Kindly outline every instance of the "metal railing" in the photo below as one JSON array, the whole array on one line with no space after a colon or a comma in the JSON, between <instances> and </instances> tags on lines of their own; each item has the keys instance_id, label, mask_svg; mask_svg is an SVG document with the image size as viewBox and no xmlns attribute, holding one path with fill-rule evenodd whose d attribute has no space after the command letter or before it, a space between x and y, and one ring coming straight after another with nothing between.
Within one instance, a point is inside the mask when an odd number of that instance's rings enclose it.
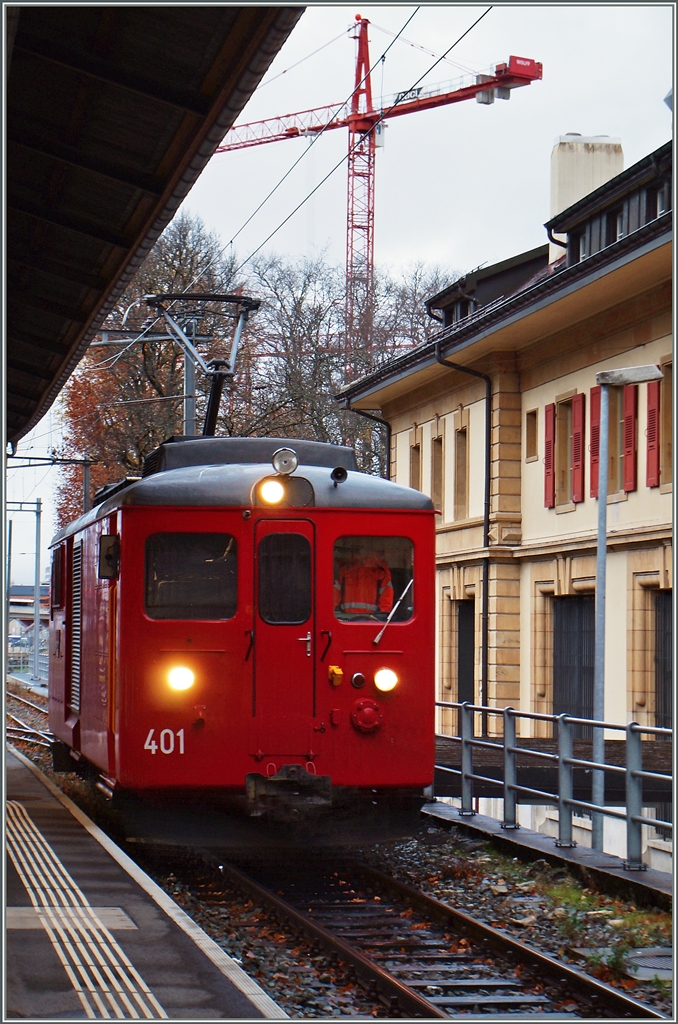
<instances>
[{"instance_id":1,"label":"metal railing","mask_svg":"<svg viewBox=\"0 0 678 1024\"><path fill-rule=\"evenodd\" d=\"M517 829L517 809L521 794L542 799L544 804L552 804L558 807L558 835L556 846L573 848L573 812L575 808L625 821L627 850L624 866L627 870L646 870L642 858L642 826L647 825L672 831L672 823L642 814L643 780L672 782L672 774L648 771L642 768L641 735L672 738L672 729L644 726L634 723L623 725L565 715L552 715L518 711L512 708L494 708L454 702L436 701L436 707L459 711L459 734L447 738L461 743L461 769L436 764L436 770L461 776L461 802L460 815L473 815L474 781L492 784L502 790L504 807L502 828ZM626 741L626 766L621 766L573 757L574 729L579 726L624 732ZM625 774L625 810L619 810L596 803L574 799L574 768ZM517 754L547 761L558 767L558 792L554 794L518 784L517 779ZM517 744L516 719L548 722L557 727L557 754ZM496 779L474 773L473 748L487 748L503 751L503 780ZM503 735L494 739L488 736L476 737L474 725L476 713L482 714L483 723L491 715L503 720Z\"/></svg>"},{"instance_id":2,"label":"metal railing","mask_svg":"<svg viewBox=\"0 0 678 1024\"><path fill-rule=\"evenodd\" d=\"M10 649L7 656L7 671L10 673L19 673L23 675L28 675L33 678L34 663L32 646L26 647ZM49 670L49 655L47 650L40 650L38 653L38 677L42 682L47 682Z\"/></svg>"}]
</instances>

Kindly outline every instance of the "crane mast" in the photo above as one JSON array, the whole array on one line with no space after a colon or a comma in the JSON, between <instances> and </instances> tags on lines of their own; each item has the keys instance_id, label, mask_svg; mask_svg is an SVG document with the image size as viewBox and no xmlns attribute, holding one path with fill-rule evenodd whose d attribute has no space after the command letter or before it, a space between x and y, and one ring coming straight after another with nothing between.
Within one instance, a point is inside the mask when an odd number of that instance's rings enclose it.
<instances>
[{"instance_id":1,"label":"crane mast","mask_svg":"<svg viewBox=\"0 0 678 1024\"><path fill-rule=\"evenodd\" d=\"M358 49L356 62L354 90L351 102L351 112L348 118L348 179L347 202L346 289L346 348L347 366L352 368L356 351L370 352L374 309L373 298L374 266L374 195L376 140L374 128L379 115L375 115L372 99L369 48L367 31L368 21L361 18L358 28Z\"/></svg>"},{"instance_id":2,"label":"crane mast","mask_svg":"<svg viewBox=\"0 0 678 1024\"><path fill-rule=\"evenodd\" d=\"M355 371L355 360L361 354L370 355L374 312L374 234L375 158L378 132L385 128L384 111L390 118L475 98L480 104L492 104L495 98L509 100L511 90L542 79L542 65L534 60L512 56L507 63L497 64L492 75L477 75L472 83L452 88L419 88L397 95L384 104L383 110L374 110L372 95L368 32L369 20L356 15L357 51L353 92L348 104L327 106L234 126L216 152L221 153L342 128L348 128L348 162L346 269L346 325L345 348L348 372Z\"/></svg>"}]
</instances>

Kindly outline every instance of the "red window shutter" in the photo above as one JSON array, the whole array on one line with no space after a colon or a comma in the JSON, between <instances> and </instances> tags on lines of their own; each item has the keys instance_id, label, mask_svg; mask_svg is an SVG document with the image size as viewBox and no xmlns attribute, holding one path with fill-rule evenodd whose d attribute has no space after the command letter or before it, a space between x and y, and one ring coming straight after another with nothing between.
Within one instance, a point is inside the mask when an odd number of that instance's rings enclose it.
<instances>
[{"instance_id":1,"label":"red window shutter","mask_svg":"<svg viewBox=\"0 0 678 1024\"><path fill-rule=\"evenodd\" d=\"M544 457L545 481L544 503L547 508L555 507L555 467L554 463L555 447L555 433L556 411L555 404L550 404L545 407L545 453Z\"/></svg>"},{"instance_id":2,"label":"red window shutter","mask_svg":"<svg viewBox=\"0 0 678 1024\"><path fill-rule=\"evenodd\" d=\"M650 487L658 487L660 482L659 416L660 406L660 381L652 381L647 384L647 452L646 485Z\"/></svg>"},{"instance_id":3,"label":"red window shutter","mask_svg":"<svg viewBox=\"0 0 678 1024\"><path fill-rule=\"evenodd\" d=\"M637 487L637 474L636 455L637 441L636 437L637 427L637 401L638 385L625 385L623 395L623 412L624 422L623 447L624 451L623 470L624 492L635 491Z\"/></svg>"},{"instance_id":4,"label":"red window shutter","mask_svg":"<svg viewBox=\"0 0 678 1024\"><path fill-rule=\"evenodd\" d=\"M601 386L596 386L590 389L590 443L589 447L590 457L590 491L591 497L598 497L599 479L600 433Z\"/></svg>"},{"instance_id":5,"label":"red window shutter","mask_svg":"<svg viewBox=\"0 0 678 1024\"><path fill-rule=\"evenodd\" d=\"M572 503L582 502L584 498L584 437L585 415L585 395L581 393L572 397Z\"/></svg>"}]
</instances>

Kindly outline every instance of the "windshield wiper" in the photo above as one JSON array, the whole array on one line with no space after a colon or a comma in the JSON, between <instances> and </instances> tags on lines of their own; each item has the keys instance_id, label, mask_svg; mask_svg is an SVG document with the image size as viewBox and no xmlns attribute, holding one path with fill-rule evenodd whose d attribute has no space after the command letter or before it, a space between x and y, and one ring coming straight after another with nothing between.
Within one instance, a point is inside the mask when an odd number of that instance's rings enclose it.
<instances>
[{"instance_id":1,"label":"windshield wiper","mask_svg":"<svg viewBox=\"0 0 678 1024\"><path fill-rule=\"evenodd\" d=\"M378 644L382 636L397 610L413 583L413 576L406 586L395 605L393 607L383 627L373 641L373 644Z\"/></svg>"}]
</instances>

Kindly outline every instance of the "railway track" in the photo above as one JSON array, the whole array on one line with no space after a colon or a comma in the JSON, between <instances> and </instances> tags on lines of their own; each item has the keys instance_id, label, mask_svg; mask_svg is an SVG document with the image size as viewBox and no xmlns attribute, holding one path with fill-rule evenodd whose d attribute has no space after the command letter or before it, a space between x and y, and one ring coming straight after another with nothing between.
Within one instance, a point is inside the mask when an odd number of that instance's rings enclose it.
<instances>
[{"instance_id":1,"label":"railway track","mask_svg":"<svg viewBox=\"0 0 678 1024\"><path fill-rule=\"evenodd\" d=\"M261 860L244 868L222 863L219 868L232 882L273 907L321 945L352 965L363 982L374 985L394 1017L445 1018L462 1014L465 1019L499 1020L602 1018L619 1019L662 1018L661 1014L615 989L558 962L452 908L369 867L350 862L330 870L300 857L296 864Z\"/></svg>"},{"instance_id":2,"label":"railway track","mask_svg":"<svg viewBox=\"0 0 678 1024\"><path fill-rule=\"evenodd\" d=\"M49 748L53 739L52 735L49 730L40 728L35 722L29 722L15 714L11 713L7 707L6 712L6 727L7 737L12 740L18 740ZM34 719L39 716L46 720L49 716L46 709L22 696L7 690L6 695L8 701L13 701L30 709L29 714Z\"/></svg>"}]
</instances>

